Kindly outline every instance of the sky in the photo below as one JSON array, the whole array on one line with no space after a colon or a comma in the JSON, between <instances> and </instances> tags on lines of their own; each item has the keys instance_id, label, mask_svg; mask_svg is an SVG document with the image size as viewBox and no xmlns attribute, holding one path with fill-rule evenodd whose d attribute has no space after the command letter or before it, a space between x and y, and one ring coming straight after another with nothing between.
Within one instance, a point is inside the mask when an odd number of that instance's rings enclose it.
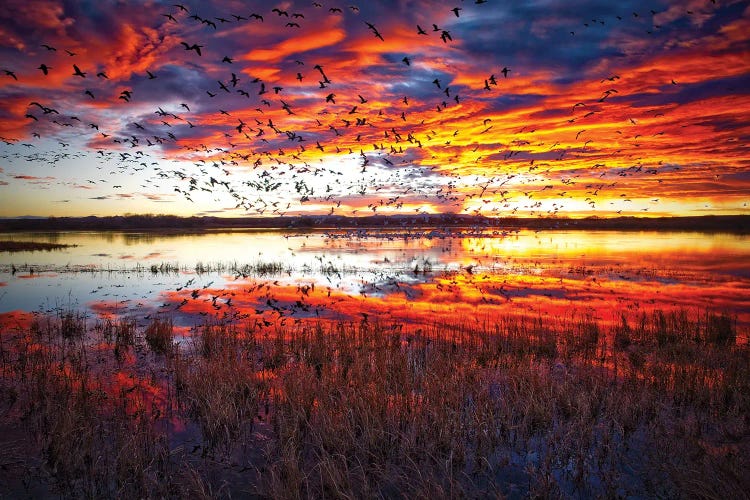
<instances>
[{"instance_id":1,"label":"sky","mask_svg":"<svg viewBox=\"0 0 750 500\"><path fill-rule=\"evenodd\" d=\"M348 215L447 213L526 217L646 216L750 214L750 2L726 0L563 1L437 0L252 2L226 0L166 2L7 0L0 19L0 217L114 215L130 213L230 216Z\"/></svg>"}]
</instances>

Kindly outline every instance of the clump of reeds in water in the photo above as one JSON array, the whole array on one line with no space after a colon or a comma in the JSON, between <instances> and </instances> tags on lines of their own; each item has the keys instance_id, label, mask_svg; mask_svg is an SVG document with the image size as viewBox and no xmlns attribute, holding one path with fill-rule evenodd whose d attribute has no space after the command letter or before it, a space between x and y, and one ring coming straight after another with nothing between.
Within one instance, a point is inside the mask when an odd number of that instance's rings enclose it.
<instances>
[{"instance_id":1,"label":"clump of reeds in water","mask_svg":"<svg viewBox=\"0 0 750 500\"><path fill-rule=\"evenodd\" d=\"M730 315L658 311L624 316L610 325L584 313L564 318L519 315L480 323L465 321L416 327L370 321L297 324L264 331L223 324L200 326L187 341L175 347L170 319L157 318L145 327L144 336L130 335L130 324L106 323L95 329L96 342L63 336L55 321L39 321L31 335L25 332L2 344L3 388L3 403L15 410L1 414L6 419L23 418L50 476L62 492L82 491L91 496L255 495L264 497L461 496L743 497L750 488L750 364L750 352ZM114 353L119 337L121 348L136 359L117 366ZM186 437L172 430L175 421L194 432ZM148 357L148 351L172 354Z\"/></svg>"},{"instance_id":2,"label":"clump of reeds in water","mask_svg":"<svg viewBox=\"0 0 750 500\"><path fill-rule=\"evenodd\" d=\"M151 264L149 267L150 272L155 275L160 274L178 274L181 270L179 265L176 263L163 262L158 264Z\"/></svg>"},{"instance_id":3,"label":"clump of reeds in water","mask_svg":"<svg viewBox=\"0 0 750 500\"><path fill-rule=\"evenodd\" d=\"M164 355L171 355L175 347L173 339L173 323L171 318L167 317L157 317L151 320L150 324L146 328L144 336L147 344L154 353Z\"/></svg>"}]
</instances>

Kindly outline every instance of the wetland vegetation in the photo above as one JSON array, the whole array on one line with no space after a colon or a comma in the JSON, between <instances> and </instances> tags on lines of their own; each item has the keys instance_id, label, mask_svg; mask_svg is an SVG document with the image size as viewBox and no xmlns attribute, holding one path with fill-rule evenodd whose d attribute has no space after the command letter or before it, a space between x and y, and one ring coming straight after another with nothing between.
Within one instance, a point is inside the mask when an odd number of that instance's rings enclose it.
<instances>
[{"instance_id":1,"label":"wetland vegetation","mask_svg":"<svg viewBox=\"0 0 750 500\"><path fill-rule=\"evenodd\" d=\"M463 321L413 328L366 319L356 322L302 322L289 327L258 331L251 325L204 324L178 335L169 317L154 317L141 329L134 318L100 320L69 310L52 315L16 317L16 327L5 326L0 339L0 418L6 441L0 459L4 472L1 487L16 494L100 497L318 497L605 496L741 498L750 490L747 474L750 454L750 352L746 341L738 343L735 323L729 316L681 311L622 316L621 321L605 329L590 317L574 316L554 324L537 317L506 317L474 327Z\"/></svg>"},{"instance_id":2,"label":"wetland vegetation","mask_svg":"<svg viewBox=\"0 0 750 500\"><path fill-rule=\"evenodd\" d=\"M58 250L70 247L70 245L56 243L44 242L16 241L10 240L0 240L0 252L15 252L38 251L47 251Z\"/></svg>"}]
</instances>

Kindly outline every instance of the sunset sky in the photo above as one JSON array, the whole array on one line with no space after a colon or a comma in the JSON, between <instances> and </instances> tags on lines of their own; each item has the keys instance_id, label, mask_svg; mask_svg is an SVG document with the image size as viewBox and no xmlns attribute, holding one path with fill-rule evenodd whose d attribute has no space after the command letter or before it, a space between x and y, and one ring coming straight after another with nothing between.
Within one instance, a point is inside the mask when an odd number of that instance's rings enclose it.
<instances>
[{"instance_id":1,"label":"sunset sky","mask_svg":"<svg viewBox=\"0 0 750 500\"><path fill-rule=\"evenodd\" d=\"M491 216L572 216L750 214L750 3L743 1L713 0L611 2L606 0L510 2L495 0L433 0L277 2L205 1L163 2L7 0L0 18L0 216L107 215L134 213L236 216L318 214L464 213Z\"/></svg>"}]
</instances>

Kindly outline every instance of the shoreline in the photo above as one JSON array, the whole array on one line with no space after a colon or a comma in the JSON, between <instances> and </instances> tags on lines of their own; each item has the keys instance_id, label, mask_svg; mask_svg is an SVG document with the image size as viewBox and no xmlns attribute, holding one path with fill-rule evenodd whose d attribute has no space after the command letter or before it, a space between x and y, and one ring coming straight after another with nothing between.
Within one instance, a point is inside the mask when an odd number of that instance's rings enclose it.
<instances>
[{"instance_id":1,"label":"shoreline","mask_svg":"<svg viewBox=\"0 0 750 500\"><path fill-rule=\"evenodd\" d=\"M750 215L666 217L650 218L629 217L572 219L566 218L498 218L441 214L435 215L403 216L399 215L358 217L334 216L312 216L264 218L254 217L232 218L206 217L185 217L154 215L143 215L96 217L0 218L0 232L73 231L81 230L96 231L185 232L201 232L211 230L254 230L258 229L277 230L414 229L486 229L509 230L523 229L534 230L598 230L704 232L742 234L750 233Z\"/></svg>"}]
</instances>

